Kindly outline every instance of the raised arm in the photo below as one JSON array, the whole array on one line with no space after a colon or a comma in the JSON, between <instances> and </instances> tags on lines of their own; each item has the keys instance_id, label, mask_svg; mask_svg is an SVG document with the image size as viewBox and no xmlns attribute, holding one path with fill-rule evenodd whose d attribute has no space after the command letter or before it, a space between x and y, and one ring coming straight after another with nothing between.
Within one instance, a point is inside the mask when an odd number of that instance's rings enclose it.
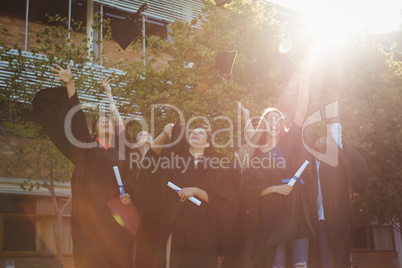
<instances>
[{"instance_id":1,"label":"raised arm","mask_svg":"<svg viewBox=\"0 0 402 268\"><path fill-rule=\"evenodd\" d=\"M155 138L151 146L151 148L156 154L160 155L162 151L162 146L165 142L168 137L171 137L172 133L173 124L172 123L168 123L170 124L165 125L163 132Z\"/></svg>"},{"instance_id":2,"label":"raised arm","mask_svg":"<svg viewBox=\"0 0 402 268\"><path fill-rule=\"evenodd\" d=\"M67 94L69 99L74 95L76 91L75 89L72 72L71 73L70 65L68 65L67 70L63 69L63 68L56 64L54 65L58 68L56 69L51 68L51 71L56 72L50 75L57 77L55 80L59 80L64 82L66 86L67 90Z\"/></svg>"},{"instance_id":3,"label":"raised arm","mask_svg":"<svg viewBox=\"0 0 402 268\"><path fill-rule=\"evenodd\" d=\"M55 77L55 80L59 80L65 82L65 87L46 88L37 92L32 102L35 121L40 124L43 129L50 139L63 154L74 163L77 159L76 156L82 149L95 147L96 145L89 133L84 113L81 108L74 84L73 76L69 65L66 70L56 64L56 68L50 70L54 73L50 74Z\"/></svg>"},{"instance_id":4,"label":"raised arm","mask_svg":"<svg viewBox=\"0 0 402 268\"><path fill-rule=\"evenodd\" d=\"M109 84L110 79L109 77L105 78L104 78L102 73L99 77L99 79L106 93L107 97L109 101L110 106L110 110L112 113L115 119L117 126L120 126L124 124L122 119L114 102L114 100L111 92L111 88Z\"/></svg>"},{"instance_id":5,"label":"raised arm","mask_svg":"<svg viewBox=\"0 0 402 268\"><path fill-rule=\"evenodd\" d=\"M250 141L255 132L254 128L249 116L249 110L247 109L239 102L238 105L240 109L242 116L243 119L245 124L245 130L243 130L247 133L245 133Z\"/></svg>"},{"instance_id":6,"label":"raised arm","mask_svg":"<svg viewBox=\"0 0 402 268\"><path fill-rule=\"evenodd\" d=\"M301 128L304 122L307 113L309 97L309 71L308 71L302 75L300 80L300 90L297 104L297 108L296 113L294 118L294 122Z\"/></svg>"}]
</instances>

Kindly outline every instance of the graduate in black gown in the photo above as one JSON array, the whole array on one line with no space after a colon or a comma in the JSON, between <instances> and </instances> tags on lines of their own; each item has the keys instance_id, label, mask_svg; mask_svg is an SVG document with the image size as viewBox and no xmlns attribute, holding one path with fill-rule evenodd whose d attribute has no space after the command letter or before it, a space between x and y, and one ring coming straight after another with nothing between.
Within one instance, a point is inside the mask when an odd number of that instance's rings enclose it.
<instances>
[{"instance_id":1,"label":"graduate in black gown","mask_svg":"<svg viewBox=\"0 0 402 268\"><path fill-rule=\"evenodd\" d=\"M142 131L137 134L136 139L137 149L130 152L130 161L133 174L129 181L129 186L127 190L133 197L134 202L141 212L141 219L140 226L137 237L136 268L146 268L155 266L156 254L159 238L161 206L163 193L160 181L160 176L158 166L162 146L167 138L171 136L172 128L173 124L167 124L164 128L163 132L154 139L152 138L151 134L146 131Z\"/></svg>"},{"instance_id":2,"label":"graduate in black gown","mask_svg":"<svg viewBox=\"0 0 402 268\"><path fill-rule=\"evenodd\" d=\"M331 268L347 268L351 267L350 258L350 254L354 230L354 226L350 203L350 191L362 194L368 186L369 174L367 166L362 156L348 144L342 140L341 126L338 122L331 126L331 137L318 139L314 145L314 149L320 153L332 153L338 159L336 166L321 160L317 160L317 167L319 183L319 190L317 202L318 210L318 239L314 241L314 253L312 257L314 267Z\"/></svg>"},{"instance_id":3,"label":"graduate in black gown","mask_svg":"<svg viewBox=\"0 0 402 268\"><path fill-rule=\"evenodd\" d=\"M178 122L173 128L172 141L180 141L177 145L163 150L162 156L171 159L171 167L162 169L161 176L161 182L165 190L163 201L161 220L161 232L158 250L157 268L216 268L218 264L218 255L222 255L227 247L227 243L233 229L237 213L237 199L235 190L230 177L228 177L226 171L216 164L212 165L209 158L204 154L211 145L209 131L203 127L196 127L189 133L189 142L184 138L186 134L180 138L180 133L186 132L185 125ZM166 185L169 181L182 189L178 193ZM201 201L201 205L199 206L188 200L192 196Z\"/></svg>"},{"instance_id":4,"label":"graduate in black gown","mask_svg":"<svg viewBox=\"0 0 402 268\"><path fill-rule=\"evenodd\" d=\"M142 131L138 133L133 141L131 137L126 137L131 140L128 142L133 145L124 152L129 164L132 175L129 177L125 187L128 197L136 206L139 210L141 215L140 226L138 230L136 242L135 265L136 268L143 268L154 267L156 255L157 246L159 239L159 229L160 205L162 194L157 164L162 147L166 140L171 135L173 124L167 124L159 135L154 140L148 131ZM107 95L111 108L116 114L117 118L121 118L116 107L115 107L111 89L109 85L109 78L104 79L101 74L101 81Z\"/></svg>"},{"instance_id":5,"label":"graduate in black gown","mask_svg":"<svg viewBox=\"0 0 402 268\"><path fill-rule=\"evenodd\" d=\"M123 182L130 176L127 163L112 142L116 136L113 122L107 117L99 117L95 125L95 139L90 135L85 117L76 92L70 67L66 70L57 65L57 69L52 69L57 79L63 81L67 87L50 88L39 91L34 98L33 103L35 118L55 145L75 166L71 181L72 193L72 213L71 218L74 262L74 266L78 268L101 267L133 267L133 255L134 236L138 223L138 212L127 196L120 201L120 187L117 183L113 167L118 165ZM117 221L114 216L123 210L126 215L118 214L124 218L126 216L132 220L130 226L126 225L127 221ZM124 137L124 129L120 135L120 141ZM124 128L119 127L118 134Z\"/></svg>"},{"instance_id":6,"label":"graduate in black gown","mask_svg":"<svg viewBox=\"0 0 402 268\"><path fill-rule=\"evenodd\" d=\"M244 160L244 157L247 153L248 147L246 141L234 152L235 158L234 156L233 166L231 169L227 169L228 174L236 190L236 194L239 198L239 210L234 231L229 243L229 247L223 259L222 268L253 268L254 264L250 259L250 252L252 248L253 241L252 236L253 231L252 220L250 214L245 205L240 198L241 194L240 184L241 182L241 173L242 169L241 166ZM244 107L241 103L238 103L242 118L245 124L247 138L251 139L254 133L254 129L252 126L249 116L249 110Z\"/></svg>"},{"instance_id":7,"label":"graduate in black gown","mask_svg":"<svg viewBox=\"0 0 402 268\"><path fill-rule=\"evenodd\" d=\"M249 158L248 165L244 166L241 178L241 187L243 199L252 219L253 238L254 242L252 246L250 259L254 262L255 267L286 267L286 247L291 245L294 264L288 267L307 267L308 257L308 247L309 239L315 236L316 214L315 210L316 206L317 186L314 161L304 148L302 137L302 128L308 105L308 80L305 76L301 82L296 114L289 130L286 128L283 115L278 109L270 108L265 111L249 145L249 149L245 157ZM310 163L294 186L287 185L288 179L292 177L305 161L309 159Z\"/></svg>"},{"instance_id":8,"label":"graduate in black gown","mask_svg":"<svg viewBox=\"0 0 402 268\"><path fill-rule=\"evenodd\" d=\"M136 136L136 140L140 145L138 149L131 153L131 160L133 171L133 176L130 180L130 185L132 185L128 191L133 193L134 201L141 211L141 222L137 238L136 268L155 267L156 252L159 239L159 229L160 205L162 194L162 190L159 181L159 172L154 163L158 163L159 154L150 148L153 143L152 137L147 131L142 131ZM161 135L168 137L169 133L164 131Z\"/></svg>"}]
</instances>

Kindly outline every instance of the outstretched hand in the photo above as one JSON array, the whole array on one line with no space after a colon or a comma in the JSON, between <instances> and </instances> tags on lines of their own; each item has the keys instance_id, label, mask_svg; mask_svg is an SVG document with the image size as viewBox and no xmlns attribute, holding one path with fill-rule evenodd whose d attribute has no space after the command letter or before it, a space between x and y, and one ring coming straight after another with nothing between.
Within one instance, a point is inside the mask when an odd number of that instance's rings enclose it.
<instances>
[{"instance_id":1,"label":"outstretched hand","mask_svg":"<svg viewBox=\"0 0 402 268\"><path fill-rule=\"evenodd\" d=\"M241 110L242 116L244 119L245 120L247 121L249 118L249 114L250 114L249 110L242 105L241 102L238 102L238 105Z\"/></svg>"},{"instance_id":2,"label":"outstretched hand","mask_svg":"<svg viewBox=\"0 0 402 268\"><path fill-rule=\"evenodd\" d=\"M152 140L150 140L150 138L145 136L143 137L135 144L137 148L139 148L143 146L144 144L148 143L152 145Z\"/></svg>"},{"instance_id":3,"label":"outstretched hand","mask_svg":"<svg viewBox=\"0 0 402 268\"><path fill-rule=\"evenodd\" d=\"M172 131L174 124L170 123L168 124L166 124L163 131L169 138L171 138L172 132Z\"/></svg>"},{"instance_id":4,"label":"outstretched hand","mask_svg":"<svg viewBox=\"0 0 402 268\"><path fill-rule=\"evenodd\" d=\"M102 85L107 93L112 91L111 90L109 83L110 81L110 77L109 76L105 78L104 79L103 74L100 74L99 79Z\"/></svg>"},{"instance_id":5,"label":"outstretched hand","mask_svg":"<svg viewBox=\"0 0 402 268\"><path fill-rule=\"evenodd\" d=\"M50 70L54 72L50 75L57 77L55 80L60 80L67 84L73 81L73 76L70 67L70 65L67 66L67 70L63 69L63 68L56 64L54 65L58 68L56 69L51 68Z\"/></svg>"}]
</instances>

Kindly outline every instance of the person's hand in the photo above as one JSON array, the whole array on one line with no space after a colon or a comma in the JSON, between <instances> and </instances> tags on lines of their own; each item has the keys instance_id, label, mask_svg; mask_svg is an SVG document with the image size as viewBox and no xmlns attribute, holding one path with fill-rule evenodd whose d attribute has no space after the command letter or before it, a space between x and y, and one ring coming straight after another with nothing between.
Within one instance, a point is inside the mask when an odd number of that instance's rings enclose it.
<instances>
[{"instance_id":1,"label":"person's hand","mask_svg":"<svg viewBox=\"0 0 402 268\"><path fill-rule=\"evenodd\" d=\"M102 73L101 75L100 73L99 79L106 92L109 93L111 92L111 89L109 84L110 80L110 77L108 77L104 78Z\"/></svg>"},{"instance_id":2,"label":"person's hand","mask_svg":"<svg viewBox=\"0 0 402 268\"><path fill-rule=\"evenodd\" d=\"M148 142L148 139L145 137L141 138L136 144L136 147L139 147L137 148L141 147Z\"/></svg>"},{"instance_id":3,"label":"person's hand","mask_svg":"<svg viewBox=\"0 0 402 268\"><path fill-rule=\"evenodd\" d=\"M146 143L151 144L152 144L152 138L150 136L146 135L147 136L142 136L142 138L136 143L136 147L139 148L146 144Z\"/></svg>"},{"instance_id":4,"label":"person's hand","mask_svg":"<svg viewBox=\"0 0 402 268\"><path fill-rule=\"evenodd\" d=\"M249 118L249 114L250 114L248 109L245 108L241 103L242 102L238 102L238 105L241 110L242 116L245 121L247 121Z\"/></svg>"},{"instance_id":5,"label":"person's hand","mask_svg":"<svg viewBox=\"0 0 402 268\"><path fill-rule=\"evenodd\" d=\"M182 188L178 193L179 198L180 196L180 202L184 202L187 199L194 196L195 195L197 191L197 187L184 187L186 188Z\"/></svg>"},{"instance_id":6,"label":"person's hand","mask_svg":"<svg viewBox=\"0 0 402 268\"><path fill-rule=\"evenodd\" d=\"M293 188L293 186L285 184L281 185L279 185L273 186L275 187L274 190L276 193L286 196L287 196L292 192Z\"/></svg>"},{"instance_id":7,"label":"person's hand","mask_svg":"<svg viewBox=\"0 0 402 268\"><path fill-rule=\"evenodd\" d=\"M170 138L172 134L172 131L174 124L170 123L168 124L166 124L163 131L166 135Z\"/></svg>"},{"instance_id":8,"label":"person's hand","mask_svg":"<svg viewBox=\"0 0 402 268\"><path fill-rule=\"evenodd\" d=\"M70 67L70 65L68 65L67 70L63 69L63 68L56 64L54 65L58 68L56 69L51 68L50 70L54 72L50 75L57 77L55 80L60 80L67 84L72 82L73 80L73 76Z\"/></svg>"},{"instance_id":9,"label":"person's hand","mask_svg":"<svg viewBox=\"0 0 402 268\"><path fill-rule=\"evenodd\" d=\"M121 197L120 198L121 202L126 205L130 203L131 203L131 198L129 194L128 193L124 193L126 194Z\"/></svg>"}]
</instances>

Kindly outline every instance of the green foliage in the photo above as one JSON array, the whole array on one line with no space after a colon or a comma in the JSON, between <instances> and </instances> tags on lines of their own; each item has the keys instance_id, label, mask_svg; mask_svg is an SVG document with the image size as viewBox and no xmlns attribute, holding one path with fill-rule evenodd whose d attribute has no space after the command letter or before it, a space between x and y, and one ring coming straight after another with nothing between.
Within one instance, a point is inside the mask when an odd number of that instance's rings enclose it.
<instances>
[{"instance_id":1,"label":"green foliage","mask_svg":"<svg viewBox=\"0 0 402 268\"><path fill-rule=\"evenodd\" d=\"M128 81L127 86L122 94L130 103L121 110L127 114L140 113L149 123L151 114L151 104L169 103L180 109L188 119L194 116L205 116L212 124L213 130L229 127L228 120L218 119L217 116L226 116L237 123L237 102L241 101L256 114L260 114L264 108L274 105L286 83L281 75L281 66L272 60L276 57L282 29L281 25L274 19L272 6L264 1L233 1L225 10L219 9L213 4L206 2L206 19L202 24L202 31L193 28L194 23L187 23L177 20L169 26L171 30L169 34L173 41L169 43L163 40L147 39L152 51L147 52L145 67L141 62L125 62L119 67L127 72L127 76L121 79ZM214 67L217 54L229 50L237 50L238 52L231 79L225 82ZM158 119L157 125L161 126L169 122L176 122L179 115L171 109L155 109L155 114ZM169 53L167 68L158 71L153 67L160 58L162 53ZM225 144L229 138L229 132L219 134L218 139ZM223 153L230 154L233 148L226 148Z\"/></svg>"},{"instance_id":2,"label":"green foliage","mask_svg":"<svg viewBox=\"0 0 402 268\"><path fill-rule=\"evenodd\" d=\"M402 98L402 79L400 72L402 65L402 61L394 61L391 54L385 52L367 40L361 40L348 52L345 70L348 74L345 82L347 86L344 90L341 117L345 123L345 138L362 151L370 170L370 183L366 194L355 204L355 208L359 210L362 220L377 219L380 223L385 222L398 221L402 220L402 199L400 193L402 189L402 183L400 179L402 175L402 145L401 141L402 125L402 115L399 111Z\"/></svg>"},{"instance_id":3,"label":"green foliage","mask_svg":"<svg viewBox=\"0 0 402 268\"><path fill-rule=\"evenodd\" d=\"M32 98L37 91L46 87L59 85L50 74L50 68L54 68L54 64L58 64L64 67L70 63L74 73L81 74L76 76L75 83L78 88L83 88L85 92L92 88L99 88L98 83L91 71L86 68L87 60L96 61L94 52L88 53L87 45L89 41L88 36L79 33L83 30L81 22L73 22L72 30L67 29L67 19L56 15L48 19L53 26L47 27L37 35L35 46L28 56L17 46L9 47L8 29L3 29L2 35L5 37L0 45L0 60L7 63L10 75L5 82L0 94L1 110L0 126L5 133L2 140L15 148L18 160L11 165L11 169L21 168L25 163L30 167L31 173L27 175L29 179L44 180L40 182L28 180L22 187L26 189L32 189L33 185L53 186L54 182L64 182L70 180L72 167L68 160L63 157L43 133L38 125L32 122ZM17 145L13 144L10 139L17 138ZM97 27L99 27L99 23L95 23ZM67 36L71 36L68 42ZM106 31L108 26L106 22ZM95 22L99 19L95 18Z\"/></svg>"},{"instance_id":4,"label":"green foliage","mask_svg":"<svg viewBox=\"0 0 402 268\"><path fill-rule=\"evenodd\" d=\"M380 223L400 221L402 214L402 199L400 195L402 188L402 183L400 179L402 174L401 159L402 155L401 150L402 114L398 111L401 103L402 91L401 61L395 61L392 54L386 51L378 45L373 36L363 36L355 38L354 42L346 45L341 50L335 49L325 51L325 55L320 55L312 79L310 97L311 113L334 101L339 100L340 121L342 125L343 139L359 151L366 160L370 173L370 181L366 193L362 195L353 195L352 200L354 213L358 221L367 223L371 220L376 220ZM320 133L313 137L325 136L325 129L327 122L323 122L310 132Z\"/></svg>"},{"instance_id":5,"label":"green foliage","mask_svg":"<svg viewBox=\"0 0 402 268\"><path fill-rule=\"evenodd\" d=\"M89 37L79 33L83 30L81 22L74 22L70 30L67 26L67 19L57 15L48 19L53 27L48 27L36 36L35 46L30 53L25 53L17 46L9 47L8 31L3 29L4 41L0 41L0 61L8 63L8 70L10 74L5 82L5 86L1 88L0 98L1 108L0 127L1 133L0 140L11 148L16 156L16 160L8 167L15 171L22 169L26 180L19 186L25 190L30 191L44 187L49 191L57 215L58 223L55 236L57 259L57 267L62 267L62 213L71 200L71 196L65 204L61 207L56 197L55 188L55 182L66 182L70 180L73 166L58 150L37 125L32 122L32 99L37 91L46 87L53 87L61 84L54 81L50 71L57 64L66 68L69 63L75 76L75 84L77 88L82 88L81 92L89 92L94 88L100 88L92 70L87 65L88 61L94 62L98 60L94 52L88 50L87 46L90 41ZM95 17L93 27L99 28L99 18ZM108 35L110 35L107 22L103 24Z\"/></svg>"},{"instance_id":6,"label":"green foliage","mask_svg":"<svg viewBox=\"0 0 402 268\"><path fill-rule=\"evenodd\" d=\"M213 130L230 127L228 121L218 117L225 116L237 123L237 101L241 101L250 111L251 116L260 115L265 107L278 106L292 118L295 109L297 97L296 89L287 86L296 71L295 64L277 52L281 42L285 38L293 41L293 47L289 54L293 60L305 57L312 48L309 37L300 25L280 21L272 5L264 1L234 0L224 8L218 8L211 2L205 1L205 19L201 18L202 30L194 28L197 22L187 23L177 20L169 26L172 43L153 36L146 39L148 45L145 57L138 61L123 58L117 67L127 73L123 76L113 76L112 90L119 100L117 104L121 113L127 116L135 114L150 124L152 113L152 105L170 104L179 108L188 119L194 116L205 116L211 121ZM360 151L365 158L370 170L370 184L365 196L352 196L355 213L363 221L377 219L381 222L402 218L401 182L402 118L399 109L402 95L402 64L396 57L376 45L371 38L356 38L355 42L343 46L342 51L328 49L317 56L312 75L310 101L310 112L314 112L335 100L339 100L344 139ZM2 112L1 125L16 135L27 137L44 136L40 133L25 131L30 129L21 118L21 111L29 110L32 94L49 82L49 67L56 63L64 66L72 61L76 87L93 96L100 88L97 79L85 67L86 62L96 62L95 54L87 53L87 38L73 33L82 26L78 23L70 32L73 40L67 46L65 20L56 16L53 20L59 24L39 34L34 53L47 55L44 59L28 62L19 49L16 55L9 56L10 48L1 43L1 60L9 62L13 74L7 83L7 90L1 91ZM216 73L215 59L219 52L236 49L238 53L231 78L225 81ZM179 116L174 110L161 106L155 110L156 135L167 122L175 122ZM314 138L325 135L325 121L308 130ZM229 140L229 132L222 132L217 137L218 143L223 144ZM141 54L141 40L130 46ZM28 73L43 83L30 83ZM219 151L226 155L231 155L231 147ZM3 29L3 40L7 40L7 31ZM135 134L140 129L138 125L133 129ZM99 27L99 17L93 25ZM21 77L27 78L27 82L21 83ZM110 36L110 28L104 26L106 30ZM23 102L14 102L17 97Z\"/></svg>"}]
</instances>

